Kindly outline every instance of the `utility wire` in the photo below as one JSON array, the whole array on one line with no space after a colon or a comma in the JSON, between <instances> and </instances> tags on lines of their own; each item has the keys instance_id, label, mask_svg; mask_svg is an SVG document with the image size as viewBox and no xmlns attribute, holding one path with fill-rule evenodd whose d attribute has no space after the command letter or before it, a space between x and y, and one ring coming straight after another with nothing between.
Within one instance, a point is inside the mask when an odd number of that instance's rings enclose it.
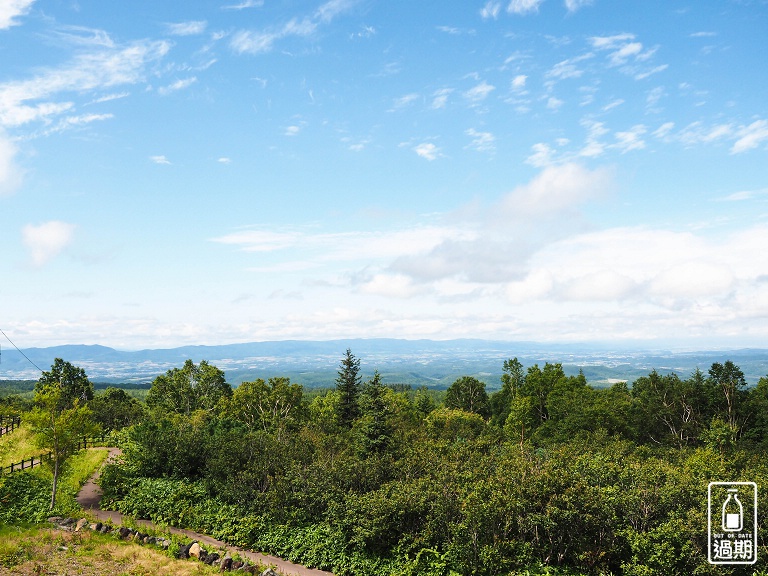
<instances>
[{"instance_id":1,"label":"utility wire","mask_svg":"<svg viewBox=\"0 0 768 576\"><path fill-rule=\"evenodd\" d=\"M18 348L15 344L5 333L1 328L0 333L5 337L18 352L22 354L23 357L33 365L36 369L42 373L44 371L38 367L22 350Z\"/></svg>"}]
</instances>

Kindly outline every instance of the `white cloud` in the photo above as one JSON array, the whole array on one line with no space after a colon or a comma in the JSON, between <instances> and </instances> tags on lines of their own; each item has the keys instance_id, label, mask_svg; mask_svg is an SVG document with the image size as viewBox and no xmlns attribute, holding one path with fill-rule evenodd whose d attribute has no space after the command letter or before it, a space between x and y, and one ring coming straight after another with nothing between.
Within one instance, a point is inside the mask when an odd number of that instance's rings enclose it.
<instances>
[{"instance_id":1,"label":"white cloud","mask_svg":"<svg viewBox=\"0 0 768 576\"><path fill-rule=\"evenodd\" d=\"M547 99L547 108L551 110L558 110L564 103L564 101L552 96Z\"/></svg>"},{"instance_id":2,"label":"white cloud","mask_svg":"<svg viewBox=\"0 0 768 576\"><path fill-rule=\"evenodd\" d=\"M473 102L478 102L483 100L496 88L484 81L479 84L464 93L464 97L469 100Z\"/></svg>"},{"instance_id":3,"label":"white cloud","mask_svg":"<svg viewBox=\"0 0 768 576\"><path fill-rule=\"evenodd\" d=\"M480 14L483 19L487 19L491 18L496 19L501 9L501 3L493 0L489 0L483 7L480 12Z\"/></svg>"},{"instance_id":4,"label":"white cloud","mask_svg":"<svg viewBox=\"0 0 768 576\"><path fill-rule=\"evenodd\" d=\"M576 163L568 163L560 165L547 167L529 183L518 187L504 197L500 206L502 215L523 221L538 217L557 216L563 213L568 213L585 202L602 196L612 185L612 175L608 169L589 170Z\"/></svg>"},{"instance_id":5,"label":"white cloud","mask_svg":"<svg viewBox=\"0 0 768 576\"><path fill-rule=\"evenodd\" d=\"M622 306L622 318L631 323L632 310L642 305L646 309L633 320L649 322L658 311L669 311L695 319L692 323L706 325L710 318L690 314L707 310L718 310L714 322L740 318L759 317L755 298L763 299L765 292L763 279L768 273L768 256L762 248L768 241L768 227L759 225L721 238L709 238L693 233L643 227L609 229L572 236L545 246L531 257L530 271L522 278L508 284L505 290L510 301L534 306L536 300L554 306L569 301L618 303L630 301L634 303L632 307ZM715 323L711 328L721 330Z\"/></svg>"},{"instance_id":6,"label":"white cloud","mask_svg":"<svg viewBox=\"0 0 768 576\"><path fill-rule=\"evenodd\" d=\"M18 24L17 18L27 14L35 0L5 0L0 3L0 30L6 29Z\"/></svg>"},{"instance_id":7,"label":"white cloud","mask_svg":"<svg viewBox=\"0 0 768 576\"><path fill-rule=\"evenodd\" d=\"M489 132L481 132L474 129L468 129L465 133L473 139L469 146L481 152L493 152L495 149L495 138L493 134Z\"/></svg>"},{"instance_id":8,"label":"white cloud","mask_svg":"<svg viewBox=\"0 0 768 576\"><path fill-rule=\"evenodd\" d=\"M173 92L185 89L197 82L197 78L194 76L188 78L176 80L176 81L169 85L158 89L158 93L162 95L167 95Z\"/></svg>"},{"instance_id":9,"label":"white cloud","mask_svg":"<svg viewBox=\"0 0 768 576\"><path fill-rule=\"evenodd\" d=\"M432 102L430 107L433 109L440 109L445 108L448 100L449 95L453 92L453 89L448 88L444 88L438 90L434 92Z\"/></svg>"},{"instance_id":10,"label":"white cloud","mask_svg":"<svg viewBox=\"0 0 768 576\"><path fill-rule=\"evenodd\" d=\"M264 3L264 0L245 0L239 4L223 6L222 9L229 10L240 10L250 8L262 7Z\"/></svg>"},{"instance_id":11,"label":"white cloud","mask_svg":"<svg viewBox=\"0 0 768 576\"><path fill-rule=\"evenodd\" d=\"M659 138L664 139L670 134L675 125L674 122L666 122L661 125L658 129L653 132L653 135Z\"/></svg>"},{"instance_id":12,"label":"white cloud","mask_svg":"<svg viewBox=\"0 0 768 576\"><path fill-rule=\"evenodd\" d=\"M544 0L512 0L507 7L507 13L524 14L532 12L537 12Z\"/></svg>"},{"instance_id":13,"label":"white cloud","mask_svg":"<svg viewBox=\"0 0 768 576\"><path fill-rule=\"evenodd\" d=\"M628 42L610 54L609 59L612 66L619 66L625 64L630 57L636 57L642 53L643 47L642 43L636 42Z\"/></svg>"},{"instance_id":14,"label":"white cloud","mask_svg":"<svg viewBox=\"0 0 768 576\"><path fill-rule=\"evenodd\" d=\"M359 290L364 293L393 298L410 298L419 293L425 292L423 286L416 285L408 276L401 274L376 274L360 285Z\"/></svg>"},{"instance_id":15,"label":"white cloud","mask_svg":"<svg viewBox=\"0 0 768 576\"><path fill-rule=\"evenodd\" d=\"M100 49L78 56L73 62L60 68L44 70L35 77L27 80L7 82L0 85L0 125L15 126L38 120L48 120L52 117L73 109L74 103L66 101L55 101L64 93L80 93L108 89L120 85L136 83L143 80L147 65L162 58L170 50L170 44L163 42L140 41L115 49Z\"/></svg>"},{"instance_id":16,"label":"white cloud","mask_svg":"<svg viewBox=\"0 0 768 576\"><path fill-rule=\"evenodd\" d=\"M617 142L615 145L623 153L630 151L637 150L645 148L646 145L641 136L647 132L645 125L635 125L630 130L617 132L615 134Z\"/></svg>"},{"instance_id":17,"label":"white cloud","mask_svg":"<svg viewBox=\"0 0 768 576\"><path fill-rule=\"evenodd\" d=\"M593 0L565 0L564 4L566 8L569 12L574 12L585 6L590 6L593 2Z\"/></svg>"},{"instance_id":18,"label":"white cloud","mask_svg":"<svg viewBox=\"0 0 768 576\"><path fill-rule=\"evenodd\" d=\"M536 167L545 167L551 165L553 162L555 150L545 143L537 143L532 146L533 154L527 157L526 163Z\"/></svg>"},{"instance_id":19,"label":"white cloud","mask_svg":"<svg viewBox=\"0 0 768 576\"><path fill-rule=\"evenodd\" d=\"M635 39L635 35L631 33L624 33L615 35L600 37L592 37L589 39L594 48L599 49L614 49L625 44L627 42Z\"/></svg>"},{"instance_id":20,"label":"white cloud","mask_svg":"<svg viewBox=\"0 0 768 576\"><path fill-rule=\"evenodd\" d=\"M16 163L17 148L13 141L6 137L0 131L0 197L11 194L17 190L21 184L22 178L22 172Z\"/></svg>"},{"instance_id":21,"label":"white cloud","mask_svg":"<svg viewBox=\"0 0 768 576\"><path fill-rule=\"evenodd\" d=\"M431 143L421 143L413 148L417 155L430 161L437 159L441 155L440 150L435 144Z\"/></svg>"},{"instance_id":22,"label":"white cloud","mask_svg":"<svg viewBox=\"0 0 768 576\"><path fill-rule=\"evenodd\" d=\"M583 75L583 70L577 67L577 64L593 57L592 53L588 53L583 55L562 61L556 64L546 73L546 77L561 80L571 78L578 78Z\"/></svg>"},{"instance_id":23,"label":"white cloud","mask_svg":"<svg viewBox=\"0 0 768 576\"><path fill-rule=\"evenodd\" d=\"M605 112L609 111L620 106L625 103L624 99L618 98L620 99L617 99L613 100L604 106L603 105L602 111Z\"/></svg>"},{"instance_id":24,"label":"white cloud","mask_svg":"<svg viewBox=\"0 0 768 576\"><path fill-rule=\"evenodd\" d=\"M301 127L297 125L292 125L285 128L284 135L287 136L292 137L297 135L301 132Z\"/></svg>"},{"instance_id":25,"label":"white cloud","mask_svg":"<svg viewBox=\"0 0 768 576\"><path fill-rule=\"evenodd\" d=\"M455 218L462 218L464 233L444 240L427 251L414 250L396 259L390 266L390 272L407 275L418 282L431 282L452 278L467 282L494 284L525 276L528 269L528 259L538 248L573 232L573 228L580 226L582 204L605 194L612 186L612 176L606 169L591 171L575 164L549 166L527 184L517 187L486 210L467 209L466 214L458 213Z\"/></svg>"},{"instance_id":26,"label":"white cloud","mask_svg":"<svg viewBox=\"0 0 768 576\"><path fill-rule=\"evenodd\" d=\"M607 144L600 139L610 131L605 127L604 123L590 120L584 120L580 123L587 128L588 133L584 147L579 151L579 156L590 158L602 155L605 151Z\"/></svg>"},{"instance_id":27,"label":"white cloud","mask_svg":"<svg viewBox=\"0 0 768 576\"><path fill-rule=\"evenodd\" d=\"M187 21L189 22L171 23L167 25L170 34L179 36L198 35L203 33L207 26L207 21Z\"/></svg>"},{"instance_id":28,"label":"white cloud","mask_svg":"<svg viewBox=\"0 0 768 576\"><path fill-rule=\"evenodd\" d=\"M408 106L417 101L420 97L418 93L411 93L403 96L399 97L394 100L393 105L394 109L399 109L404 108Z\"/></svg>"},{"instance_id":29,"label":"white cloud","mask_svg":"<svg viewBox=\"0 0 768 576\"><path fill-rule=\"evenodd\" d=\"M307 37L313 35L320 25L329 23L337 16L347 11L356 4L356 0L330 0L318 8L312 15L301 18L293 18L281 26L269 30L257 31L242 30L235 33L230 43L231 49L240 54L260 54L269 52L273 49L275 42L284 38L293 37Z\"/></svg>"},{"instance_id":30,"label":"white cloud","mask_svg":"<svg viewBox=\"0 0 768 576\"><path fill-rule=\"evenodd\" d=\"M280 251L289 252L288 257L279 264L280 271L299 271L328 264L343 262L361 262L366 265L378 265L383 260L393 259L412 252L429 250L449 238L465 239L465 234L459 229L450 227L429 225L424 224L408 228L370 232L355 232L322 233L299 230L280 230L248 229L235 232L211 239L212 242L239 247L241 251L262 254ZM291 255L295 256L294 260L290 260Z\"/></svg>"},{"instance_id":31,"label":"white cloud","mask_svg":"<svg viewBox=\"0 0 768 576\"><path fill-rule=\"evenodd\" d=\"M511 86L514 91L520 91L524 90L528 76L524 75L516 75L511 82Z\"/></svg>"},{"instance_id":32,"label":"white cloud","mask_svg":"<svg viewBox=\"0 0 768 576\"><path fill-rule=\"evenodd\" d=\"M224 164L226 165L231 164L232 161L231 158L227 157L219 157L217 160L218 163Z\"/></svg>"},{"instance_id":33,"label":"white cloud","mask_svg":"<svg viewBox=\"0 0 768 576\"><path fill-rule=\"evenodd\" d=\"M646 98L646 103L649 108L654 108L658 104L662 97L666 95L663 87L659 86L649 91Z\"/></svg>"},{"instance_id":34,"label":"white cloud","mask_svg":"<svg viewBox=\"0 0 768 576\"><path fill-rule=\"evenodd\" d=\"M65 117L60 120L52 127L43 132L47 135L64 131L89 124L93 122L108 120L114 118L113 114L97 114L92 113L86 114Z\"/></svg>"},{"instance_id":35,"label":"white cloud","mask_svg":"<svg viewBox=\"0 0 768 576\"><path fill-rule=\"evenodd\" d=\"M172 163L163 155L157 155L153 156L150 156L150 159L153 163L163 165L169 165Z\"/></svg>"},{"instance_id":36,"label":"white cloud","mask_svg":"<svg viewBox=\"0 0 768 576\"><path fill-rule=\"evenodd\" d=\"M768 139L768 120L758 120L747 126L740 128L737 133L738 139L733 145L731 149L731 154L737 154L755 148L761 144L764 140Z\"/></svg>"},{"instance_id":37,"label":"white cloud","mask_svg":"<svg viewBox=\"0 0 768 576\"><path fill-rule=\"evenodd\" d=\"M662 71L666 70L668 67L667 63L662 65L659 65L650 69L635 73L633 78L636 80L642 80Z\"/></svg>"},{"instance_id":38,"label":"white cloud","mask_svg":"<svg viewBox=\"0 0 768 576\"><path fill-rule=\"evenodd\" d=\"M30 254L32 263L36 267L42 266L59 254L72 242L75 225L59 221L51 221L38 225L27 225L22 230L22 239Z\"/></svg>"}]
</instances>

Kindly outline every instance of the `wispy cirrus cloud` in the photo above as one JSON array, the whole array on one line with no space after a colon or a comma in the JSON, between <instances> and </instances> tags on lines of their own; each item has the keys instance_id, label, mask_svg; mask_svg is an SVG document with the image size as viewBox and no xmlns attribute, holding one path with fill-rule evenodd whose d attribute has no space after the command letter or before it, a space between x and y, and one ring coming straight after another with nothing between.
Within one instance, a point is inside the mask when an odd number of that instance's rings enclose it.
<instances>
[{"instance_id":1,"label":"wispy cirrus cloud","mask_svg":"<svg viewBox=\"0 0 768 576\"><path fill-rule=\"evenodd\" d=\"M158 88L158 93L162 95L167 95L171 93L185 89L189 87L197 82L197 77L193 76L191 77L177 80L169 85L162 87Z\"/></svg>"},{"instance_id":2,"label":"wispy cirrus cloud","mask_svg":"<svg viewBox=\"0 0 768 576\"><path fill-rule=\"evenodd\" d=\"M490 19L488 18L496 19L501 11L501 2L493 0L489 0L483 7L480 11L480 14L483 19Z\"/></svg>"},{"instance_id":3,"label":"wispy cirrus cloud","mask_svg":"<svg viewBox=\"0 0 768 576\"><path fill-rule=\"evenodd\" d=\"M544 0L511 0L507 7L507 12L515 14L525 14L534 12L538 12L540 6Z\"/></svg>"},{"instance_id":4,"label":"wispy cirrus cloud","mask_svg":"<svg viewBox=\"0 0 768 576\"><path fill-rule=\"evenodd\" d=\"M495 86L490 84L485 81L483 81L470 89L464 92L464 97L471 102L479 102L487 98L490 93L495 90Z\"/></svg>"},{"instance_id":5,"label":"wispy cirrus cloud","mask_svg":"<svg viewBox=\"0 0 768 576\"><path fill-rule=\"evenodd\" d=\"M568 12L575 12L580 9L586 6L589 6L593 4L593 0L565 0L564 4Z\"/></svg>"},{"instance_id":6,"label":"wispy cirrus cloud","mask_svg":"<svg viewBox=\"0 0 768 576\"><path fill-rule=\"evenodd\" d=\"M675 126L673 122L666 122L652 134L662 140L669 142L679 142L687 146L728 142L732 143L729 151L731 155L740 154L761 146L768 138L768 119L757 119L747 125L730 122L708 125L700 121L692 122L680 130L674 131Z\"/></svg>"},{"instance_id":7,"label":"wispy cirrus cloud","mask_svg":"<svg viewBox=\"0 0 768 576\"><path fill-rule=\"evenodd\" d=\"M264 0L245 0L237 4L231 5L227 5L222 7L223 10L241 10L251 8L256 8L264 6Z\"/></svg>"},{"instance_id":8,"label":"wispy cirrus cloud","mask_svg":"<svg viewBox=\"0 0 768 576\"><path fill-rule=\"evenodd\" d=\"M186 21L188 22L172 23L167 24L168 33L177 36L186 36L202 34L206 29L207 25L207 21Z\"/></svg>"},{"instance_id":9,"label":"wispy cirrus cloud","mask_svg":"<svg viewBox=\"0 0 768 576\"><path fill-rule=\"evenodd\" d=\"M273 49L276 42L284 38L293 37L308 37L314 34L320 25L328 24L337 16L347 11L356 4L356 0L329 0L320 6L310 15L299 18L293 18L279 26L264 30L257 31L249 30L240 30L234 34L229 46L238 54L260 54L269 52Z\"/></svg>"},{"instance_id":10,"label":"wispy cirrus cloud","mask_svg":"<svg viewBox=\"0 0 768 576\"><path fill-rule=\"evenodd\" d=\"M758 147L763 141L768 140L768 120L757 120L747 126L740 127L736 132L738 138L731 148L731 154L738 154Z\"/></svg>"},{"instance_id":11,"label":"wispy cirrus cloud","mask_svg":"<svg viewBox=\"0 0 768 576\"><path fill-rule=\"evenodd\" d=\"M18 18L27 14L30 10L35 1L36 0L5 0L0 3L0 30L6 29L19 24Z\"/></svg>"},{"instance_id":12,"label":"wispy cirrus cloud","mask_svg":"<svg viewBox=\"0 0 768 576\"><path fill-rule=\"evenodd\" d=\"M171 48L169 43L161 41L138 41L114 49L102 48L80 55L68 64L58 68L49 68L26 80L11 81L0 84L0 126L18 126L36 121L46 121L76 107L74 102L67 100L68 95L108 89L118 86L140 82L145 78L148 65L163 58Z\"/></svg>"},{"instance_id":13,"label":"wispy cirrus cloud","mask_svg":"<svg viewBox=\"0 0 768 576\"><path fill-rule=\"evenodd\" d=\"M472 128L465 131L465 134L472 139L469 147L481 152L495 152L495 136L490 132L478 131Z\"/></svg>"}]
</instances>

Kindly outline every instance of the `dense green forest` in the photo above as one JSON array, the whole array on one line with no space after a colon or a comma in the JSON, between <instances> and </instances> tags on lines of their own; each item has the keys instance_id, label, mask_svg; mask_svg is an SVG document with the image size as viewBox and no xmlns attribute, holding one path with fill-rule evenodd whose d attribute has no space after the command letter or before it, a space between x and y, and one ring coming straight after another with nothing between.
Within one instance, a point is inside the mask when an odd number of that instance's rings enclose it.
<instances>
[{"instance_id":1,"label":"dense green forest","mask_svg":"<svg viewBox=\"0 0 768 576\"><path fill-rule=\"evenodd\" d=\"M631 383L593 389L582 375L566 376L560 363L524 367L516 358L504 362L501 390L488 395L485 383L473 377L458 378L445 393L387 385L378 374L362 382L360 362L349 349L340 360L335 389L307 394L302 386L281 377L245 382L233 390L222 371L206 362L189 362L155 378L144 402L115 387L96 393L80 387L69 393L86 400L94 421L124 449L123 461L104 470L101 480L107 502L122 512L168 524L192 528L232 542L345 575L516 575L520 574L651 575L766 574L766 530L760 526L758 562L755 566L717 567L707 562L707 483L714 481L749 481L768 486L768 376L749 388L739 367L728 361L688 375L650 373ZM23 410L17 399L5 398L5 410ZM759 500L758 518L765 517L765 503Z\"/></svg>"}]
</instances>

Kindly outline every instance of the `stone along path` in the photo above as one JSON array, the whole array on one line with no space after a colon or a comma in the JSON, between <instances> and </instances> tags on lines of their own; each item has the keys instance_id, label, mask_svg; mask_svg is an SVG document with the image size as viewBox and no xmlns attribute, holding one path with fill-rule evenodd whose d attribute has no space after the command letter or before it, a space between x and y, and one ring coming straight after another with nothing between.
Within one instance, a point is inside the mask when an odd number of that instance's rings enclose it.
<instances>
[{"instance_id":1,"label":"stone along path","mask_svg":"<svg viewBox=\"0 0 768 576\"><path fill-rule=\"evenodd\" d=\"M236 547L206 535L183 529L168 527L167 531L173 534L187 537L207 545L227 550L249 560L263 564L274 566L279 573L288 576L335 576L330 572L308 568L302 565L292 563L281 558ZM100 506L101 496L101 490L97 483L100 473L99 469L80 490L76 499L83 509L101 522L110 522L117 526L122 524L123 515L117 511L102 510ZM109 454L105 463L115 459L122 452L117 448L109 448ZM147 520L137 520L136 524L150 528L156 528L155 524Z\"/></svg>"}]
</instances>

